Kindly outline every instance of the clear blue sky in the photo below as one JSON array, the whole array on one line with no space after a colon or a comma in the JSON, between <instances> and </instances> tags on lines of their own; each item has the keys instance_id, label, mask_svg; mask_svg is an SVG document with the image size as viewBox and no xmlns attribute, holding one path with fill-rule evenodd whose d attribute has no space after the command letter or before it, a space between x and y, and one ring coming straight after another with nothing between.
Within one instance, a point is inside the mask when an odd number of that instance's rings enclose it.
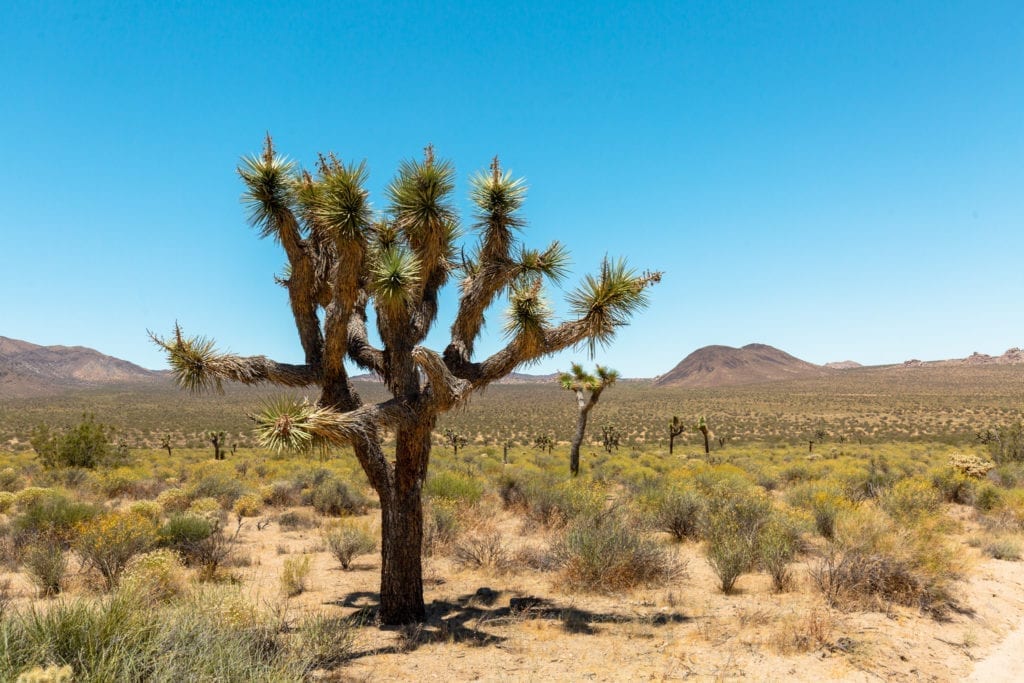
<instances>
[{"instance_id":1,"label":"clear blue sky","mask_svg":"<svg viewBox=\"0 0 1024 683\"><path fill-rule=\"evenodd\" d=\"M666 273L648 308L599 359L629 376L657 375L703 344L769 343L815 363L848 358L872 364L1000 352L1024 344L1024 8L1021 2L397 3L76 3L5 3L0 12L0 204L0 334L43 344L81 344L151 367L164 367L145 330L169 331L175 320L236 352L296 362L301 356L282 290L271 281L284 257L247 227L234 168L241 155L258 151L265 130L274 134L280 150L310 166L320 150L368 161L376 201L400 160L418 155L428 141L457 164L462 199L467 177L496 155L530 183L525 241L540 247L556 237L571 247L575 280L608 253ZM443 346L453 307L449 300L431 342ZM579 353L547 360L532 371L562 369ZM490 315L488 351L500 341L500 313Z\"/></svg>"}]
</instances>

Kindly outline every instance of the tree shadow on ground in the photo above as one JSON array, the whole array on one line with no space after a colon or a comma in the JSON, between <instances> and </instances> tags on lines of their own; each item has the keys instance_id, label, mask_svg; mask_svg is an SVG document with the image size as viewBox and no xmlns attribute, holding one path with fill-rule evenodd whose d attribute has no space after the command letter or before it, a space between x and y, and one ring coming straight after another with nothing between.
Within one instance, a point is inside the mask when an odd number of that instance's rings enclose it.
<instances>
[{"instance_id":1,"label":"tree shadow on ground","mask_svg":"<svg viewBox=\"0 0 1024 683\"><path fill-rule=\"evenodd\" d=\"M436 600L426 605L427 617L424 623L402 626L380 626L378 617L379 593L369 591L355 591L327 603L355 610L348 618L353 625L378 627L382 630L396 632L398 637L394 644L352 652L350 660L373 655L410 652L425 644L449 642L481 647L499 645L508 639L488 631L488 627L499 627L530 620L545 620L559 622L566 633L589 635L598 634L597 624L644 624L654 627L691 622L692 618L677 611L646 614L626 614L588 610L571 605L563 605L548 599L530 596L510 596L483 586L474 593L463 595L452 601Z\"/></svg>"}]
</instances>

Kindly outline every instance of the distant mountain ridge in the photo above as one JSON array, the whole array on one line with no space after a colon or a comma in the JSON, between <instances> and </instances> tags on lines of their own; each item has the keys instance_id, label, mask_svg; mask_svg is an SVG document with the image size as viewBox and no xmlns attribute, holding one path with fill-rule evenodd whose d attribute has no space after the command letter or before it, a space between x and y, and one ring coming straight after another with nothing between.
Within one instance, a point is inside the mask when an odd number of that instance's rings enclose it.
<instances>
[{"instance_id":1,"label":"distant mountain ridge","mask_svg":"<svg viewBox=\"0 0 1024 683\"><path fill-rule=\"evenodd\" d=\"M739 348L717 345L703 347L691 353L672 369L654 380L654 387L712 388L790 379L829 373L826 368L804 361L774 347L765 344L753 343Z\"/></svg>"},{"instance_id":2,"label":"distant mountain ridge","mask_svg":"<svg viewBox=\"0 0 1024 683\"><path fill-rule=\"evenodd\" d=\"M908 360L903 363L903 367L938 366L971 366L994 365L1011 365L1024 364L1024 350L1018 347L1012 347L999 356L993 356L986 354L975 352L966 358L931 361L923 361L915 359Z\"/></svg>"},{"instance_id":3,"label":"distant mountain ridge","mask_svg":"<svg viewBox=\"0 0 1024 683\"><path fill-rule=\"evenodd\" d=\"M59 391L64 389L115 384L152 383L165 380L168 373L149 370L124 360L103 354L93 349L79 346L42 346L23 341L0 336L0 396L22 396Z\"/></svg>"}]
</instances>

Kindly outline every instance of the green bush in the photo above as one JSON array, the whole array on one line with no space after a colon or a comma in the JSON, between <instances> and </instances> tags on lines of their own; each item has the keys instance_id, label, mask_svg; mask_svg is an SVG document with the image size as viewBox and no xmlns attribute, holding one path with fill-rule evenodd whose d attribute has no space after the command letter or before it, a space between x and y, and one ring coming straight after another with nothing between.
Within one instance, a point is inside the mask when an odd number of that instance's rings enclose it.
<instances>
[{"instance_id":1,"label":"green bush","mask_svg":"<svg viewBox=\"0 0 1024 683\"><path fill-rule=\"evenodd\" d=\"M51 542L40 540L27 548L24 554L24 568L30 579L38 588L40 596L46 597L60 593L63 585L63 579L67 569L67 557L61 545Z\"/></svg>"},{"instance_id":2,"label":"green bush","mask_svg":"<svg viewBox=\"0 0 1024 683\"><path fill-rule=\"evenodd\" d=\"M95 416L86 413L79 423L63 434L54 434L47 425L39 425L33 432L30 443L45 468L69 467L93 468L112 460L116 453L111 441L114 435L113 428L95 421Z\"/></svg>"},{"instance_id":3,"label":"green bush","mask_svg":"<svg viewBox=\"0 0 1024 683\"><path fill-rule=\"evenodd\" d=\"M202 478L189 488L188 494L191 499L214 498L222 509L229 510L238 498L246 493L245 485L238 479L226 473L215 471Z\"/></svg>"},{"instance_id":4,"label":"green bush","mask_svg":"<svg viewBox=\"0 0 1024 683\"><path fill-rule=\"evenodd\" d=\"M984 512L990 512L1000 506L1003 502L1003 495L1000 489L990 483L985 482L977 488L973 503L975 508Z\"/></svg>"},{"instance_id":5,"label":"green bush","mask_svg":"<svg viewBox=\"0 0 1024 683\"><path fill-rule=\"evenodd\" d=\"M313 490L310 503L319 514L329 516L337 516L356 515L365 513L368 508L368 501L363 495L338 479L330 478L317 485Z\"/></svg>"},{"instance_id":6,"label":"green bush","mask_svg":"<svg viewBox=\"0 0 1024 683\"><path fill-rule=\"evenodd\" d=\"M79 525L95 516L100 511L96 506L72 500L64 494L54 490L44 490L40 495L27 498L28 502L21 514L15 517L12 523L15 544L20 547L35 539L42 537L54 542L65 548L69 547L76 534L76 530Z\"/></svg>"},{"instance_id":7,"label":"green bush","mask_svg":"<svg viewBox=\"0 0 1024 683\"><path fill-rule=\"evenodd\" d=\"M719 578L721 591L731 593L737 578L757 566L759 539L762 530L772 514L771 502L763 491L750 489L730 492L716 497L709 497L703 524L703 534L706 541L705 552L709 563Z\"/></svg>"},{"instance_id":8,"label":"green bush","mask_svg":"<svg viewBox=\"0 0 1024 683\"><path fill-rule=\"evenodd\" d=\"M701 522L704 506L704 499L694 489L678 487L658 488L643 498L641 503L652 526L656 529L671 534L676 541L687 539L697 539L700 534Z\"/></svg>"},{"instance_id":9,"label":"green bush","mask_svg":"<svg viewBox=\"0 0 1024 683\"><path fill-rule=\"evenodd\" d=\"M879 503L886 512L897 519L906 519L911 520L922 515L931 514L937 511L941 503L941 499L935 488L926 481L918 479L904 479L899 481L879 497Z\"/></svg>"},{"instance_id":10,"label":"green bush","mask_svg":"<svg viewBox=\"0 0 1024 683\"><path fill-rule=\"evenodd\" d=\"M951 467L944 467L932 473L932 484L944 501L968 505L973 504L977 486L977 479Z\"/></svg>"},{"instance_id":11,"label":"green bush","mask_svg":"<svg viewBox=\"0 0 1024 683\"><path fill-rule=\"evenodd\" d=\"M461 506L471 506L478 503L483 493L483 486L480 481L470 476L456 472L442 470L429 475L424 486L424 491L431 499L441 499L451 501Z\"/></svg>"},{"instance_id":12,"label":"green bush","mask_svg":"<svg viewBox=\"0 0 1024 683\"><path fill-rule=\"evenodd\" d=\"M789 516L774 511L757 535L757 564L772 577L773 587L776 592L783 592L790 586L792 578L790 566L801 545L801 531L799 522Z\"/></svg>"},{"instance_id":13,"label":"green bush","mask_svg":"<svg viewBox=\"0 0 1024 683\"><path fill-rule=\"evenodd\" d=\"M201 544L209 538L217 529L216 523L205 517L188 514L179 514L171 517L157 532L157 537L160 545L178 552L185 560L186 564L191 565L196 563L201 549Z\"/></svg>"}]
</instances>

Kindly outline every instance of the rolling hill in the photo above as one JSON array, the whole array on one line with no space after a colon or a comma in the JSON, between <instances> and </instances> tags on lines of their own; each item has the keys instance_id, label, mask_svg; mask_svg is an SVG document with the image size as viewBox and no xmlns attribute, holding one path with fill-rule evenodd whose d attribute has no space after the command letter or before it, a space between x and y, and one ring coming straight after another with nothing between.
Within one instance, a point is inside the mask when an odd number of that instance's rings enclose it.
<instances>
[{"instance_id":1,"label":"rolling hill","mask_svg":"<svg viewBox=\"0 0 1024 683\"><path fill-rule=\"evenodd\" d=\"M127 361L106 355L89 348L78 346L42 346L23 341L0 336L0 396L29 396L56 393L69 389L119 384L150 384L166 382L166 373L148 370Z\"/></svg>"},{"instance_id":2,"label":"rolling hill","mask_svg":"<svg viewBox=\"0 0 1024 683\"><path fill-rule=\"evenodd\" d=\"M742 385L829 374L830 370L799 359L783 351L768 345L755 343L739 348L717 345L703 347L693 352L671 370L653 380L656 387L707 388Z\"/></svg>"}]
</instances>

